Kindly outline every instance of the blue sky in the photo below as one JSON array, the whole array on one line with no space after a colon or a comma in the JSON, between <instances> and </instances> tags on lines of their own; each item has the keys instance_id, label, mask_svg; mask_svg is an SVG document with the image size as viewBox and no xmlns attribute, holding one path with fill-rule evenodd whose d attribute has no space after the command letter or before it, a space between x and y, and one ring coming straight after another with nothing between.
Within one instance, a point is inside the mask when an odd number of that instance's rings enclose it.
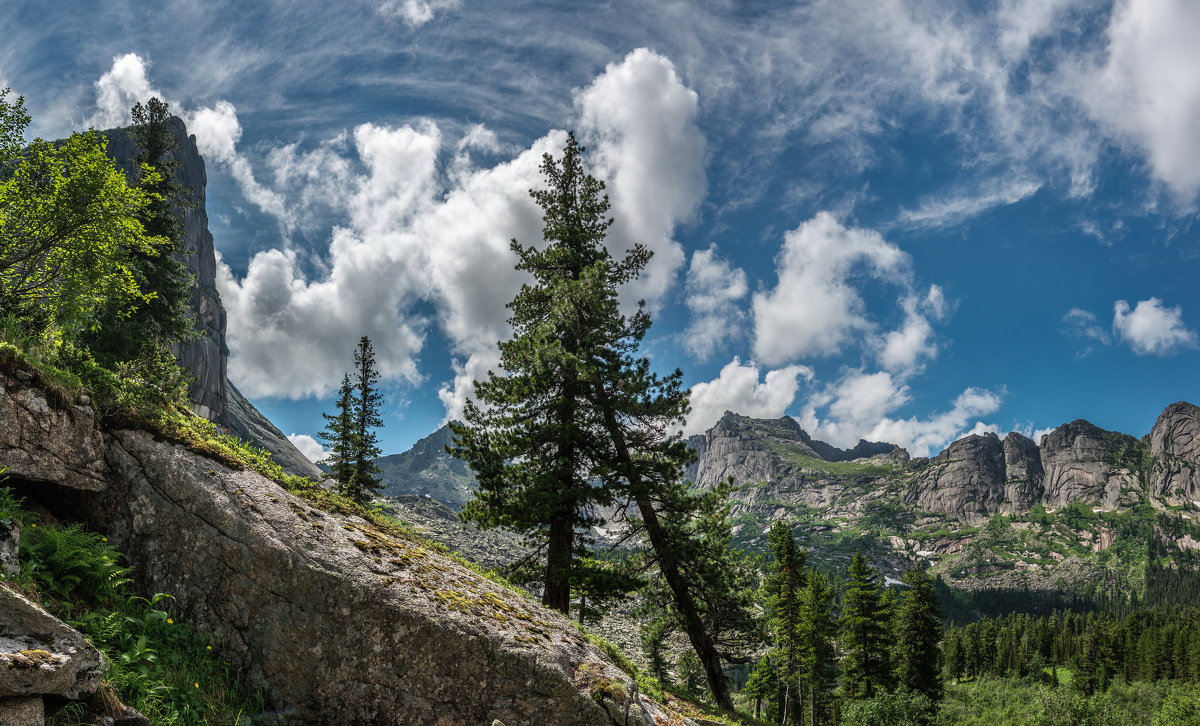
<instances>
[{"instance_id":1,"label":"blue sky","mask_svg":"<svg viewBox=\"0 0 1200 726\"><path fill-rule=\"evenodd\" d=\"M167 99L195 133L208 165L208 211L223 264L220 287L229 315L230 375L287 434L314 435L359 335L371 335L388 381L384 451L402 451L461 407L475 379L495 365L495 341L507 334L504 306L519 284L506 240L540 240L540 219L525 190L539 183L536 164L574 129L589 146L594 173L607 180L617 220L609 243L616 251L641 240L657 253L647 274L625 293L648 301L657 319L644 350L662 370L680 367L694 392L689 431L704 430L726 409L757 416L793 415L818 436L846 446L861 437L899 442L915 454L933 453L968 430L1037 432L1078 417L1141 436L1167 403L1200 399L1197 382L1200 250L1200 4L1184 0L1003 0L967 3L860 0L796 3L481 3L464 0L361 0L353 2L6 2L0 9L0 83L24 95L42 137L125 122L128 106L153 92Z\"/></svg>"}]
</instances>

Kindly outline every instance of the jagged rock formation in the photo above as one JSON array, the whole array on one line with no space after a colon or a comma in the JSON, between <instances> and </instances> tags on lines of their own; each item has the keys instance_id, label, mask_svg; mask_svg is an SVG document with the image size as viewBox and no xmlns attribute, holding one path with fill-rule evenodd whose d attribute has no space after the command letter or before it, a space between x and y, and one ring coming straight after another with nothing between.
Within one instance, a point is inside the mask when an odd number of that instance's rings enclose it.
<instances>
[{"instance_id":1,"label":"jagged rock formation","mask_svg":"<svg viewBox=\"0 0 1200 726\"><path fill-rule=\"evenodd\" d=\"M953 514L969 522L984 519L999 511L1004 502L1006 474L1005 447L994 433L970 435L953 443L945 450L931 460L906 493L905 501L927 511Z\"/></svg>"},{"instance_id":2,"label":"jagged rock formation","mask_svg":"<svg viewBox=\"0 0 1200 726\"><path fill-rule=\"evenodd\" d=\"M1041 499L1042 466L1038 447L1029 438L1012 431L1002 442L996 434L970 435L953 443L944 451L921 466L904 500L926 511L956 515L964 521L974 523L1003 512L1024 512Z\"/></svg>"},{"instance_id":3,"label":"jagged rock formation","mask_svg":"<svg viewBox=\"0 0 1200 726\"><path fill-rule=\"evenodd\" d=\"M1200 407L1184 402L1178 402L1167 407L1158 418L1150 434L1150 453L1152 457L1152 495L1171 504L1178 504L1200 500Z\"/></svg>"},{"instance_id":4,"label":"jagged rock formation","mask_svg":"<svg viewBox=\"0 0 1200 726\"><path fill-rule=\"evenodd\" d=\"M197 379L189 389L195 412L218 423L227 424L227 378L225 338L226 315L215 286L216 266L214 241L209 229L205 203L207 178L204 162L200 155L193 136L188 135L184 122L173 116L168 123L179 146L175 157L182 165L177 171L177 182L190 191L189 206L181 210L185 254L181 258L197 281L192 306L203 334L196 340L176 347L174 351L182 364L194 373ZM128 174L132 174L137 148L125 129L114 129L104 132L108 139L107 152Z\"/></svg>"},{"instance_id":5,"label":"jagged rock formation","mask_svg":"<svg viewBox=\"0 0 1200 726\"><path fill-rule=\"evenodd\" d=\"M255 473L236 470L142 431L82 432L83 423L95 419L84 404L58 402L0 370L5 399L41 402L0 410L0 432L18 425L7 417L27 415L46 442L29 441L30 452L1 451L0 462L13 479L27 483L25 494L57 514L78 519L103 532L129 558L141 589L171 593L182 617L216 639L234 667L265 686L273 707L304 724L489 724L617 724L632 683L566 619L446 558L415 539L391 535L359 518L322 512ZM81 436L103 438L103 488L82 491L54 485L56 443ZM646 701L652 719L673 717Z\"/></svg>"},{"instance_id":6,"label":"jagged rock formation","mask_svg":"<svg viewBox=\"0 0 1200 726\"><path fill-rule=\"evenodd\" d=\"M1005 473L1004 501L1008 504L1011 511L1027 511L1041 499L1043 471L1038 445L1027 437L1017 432L1010 432L1003 441Z\"/></svg>"},{"instance_id":7,"label":"jagged rock formation","mask_svg":"<svg viewBox=\"0 0 1200 726\"><path fill-rule=\"evenodd\" d=\"M890 453L899 448L892 444L861 441L853 449L843 450L813 438L788 416L772 420L750 418L727 411L717 423L702 436L689 437L689 442L698 453L698 459L694 467L685 472L700 488L711 488L730 477L738 483L770 481L793 469L804 458L826 462L843 462Z\"/></svg>"},{"instance_id":8,"label":"jagged rock formation","mask_svg":"<svg viewBox=\"0 0 1200 726\"><path fill-rule=\"evenodd\" d=\"M451 443L453 436L449 426L443 426L435 432L420 440L407 452L378 458L375 462L381 471L380 478L384 485L382 495L387 496L412 495L428 497L457 511L462 509L477 487L476 479L466 462L445 452L445 447Z\"/></svg>"},{"instance_id":9,"label":"jagged rock formation","mask_svg":"<svg viewBox=\"0 0 1200 726\"><path fill-rule=\"evenodd\" d=\"M1076 420L1058 427L1044 438L1040 447L1041 461L1044 470L1043 487L1043 502L1048 507L1057 508L1076 501L1095 506L1114 507L1122 500L1122 490L1136 488L1138 484L1135 475L1118 465L1118 459L1122 450L1138 443L1132 436L1104 430L1084 420Z\"/></svg>"},{"instance_id":10,"label":"jagged rock formation","mask_svg":"<svg viewBox=\"0 0 1200 726\"><path fill-rule=\"evenodd\" d=\"M226 316L216 285L216 262L214 241L209 229L205 203L207 178L204 161L199 153L194 136L190 136L183 121L173 116L169 123L179 147L175 157L183 164L177 173L179 183L190 190L189 205L182 210L184 261L197 280L192 303L202 334L197 340L176 346L173 351L182 364L197 378L189 390L193 411L231 430L239 436L272 453L276 461L289 473L320 479L320 471L232 385L227 376ZM107 153L128 173L132 173L137 148L125 129L114 129L103 132L108 139Z\"/></svg>"}]
</instances>

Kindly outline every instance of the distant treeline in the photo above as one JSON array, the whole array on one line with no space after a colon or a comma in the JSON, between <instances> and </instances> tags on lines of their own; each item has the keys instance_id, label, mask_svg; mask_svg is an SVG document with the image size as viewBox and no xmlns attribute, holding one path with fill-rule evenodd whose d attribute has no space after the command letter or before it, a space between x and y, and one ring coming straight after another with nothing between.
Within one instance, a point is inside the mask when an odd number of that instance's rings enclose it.
<instances>
[{"instance_id":1,"label":"distant treeline","mask_svg":"<svg viewBox=\"0 0 1200 726\"><path fill-rule=\"evenodd\" d=\"M943 642L945 672L950 679L993 677L1024 677L1045 672L1045 668L1070 667L1075 687L1088 694L1103 690L1116 678L1131 682L1170 679L1200 684L1200 610L1161 607L1140 609L1121 617L1099 612L1079 613L1067 611L1044 616L1013 614L948 629Z\"/></svg>"}]
</instances>

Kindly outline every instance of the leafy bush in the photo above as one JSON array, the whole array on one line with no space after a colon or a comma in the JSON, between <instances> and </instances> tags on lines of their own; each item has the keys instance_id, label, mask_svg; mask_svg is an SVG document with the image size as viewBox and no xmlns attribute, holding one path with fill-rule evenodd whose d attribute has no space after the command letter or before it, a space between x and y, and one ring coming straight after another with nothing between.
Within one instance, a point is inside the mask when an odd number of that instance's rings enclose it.
<instances>
[{"instance_id":1,"label":"leafy bush","mask_svg":"<svg viewBox=\"0 0 1200 726\"><path fill-rule=\"evenodd\" d=\"M842 711L842 726L930 726L933 722L934 705L927 696L916 692L882 693L867 699L856 699L845 702Z\"/></svg>"}]
</instances>

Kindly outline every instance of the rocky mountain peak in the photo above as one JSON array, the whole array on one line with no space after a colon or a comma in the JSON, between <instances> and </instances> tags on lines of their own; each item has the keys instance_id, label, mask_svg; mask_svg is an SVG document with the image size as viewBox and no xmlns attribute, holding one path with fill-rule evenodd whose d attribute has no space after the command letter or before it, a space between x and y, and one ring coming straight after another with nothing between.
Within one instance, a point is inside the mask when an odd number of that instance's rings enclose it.
<instances>
[{"instance_id":1,"label":"rocky mountain peak","mask_svg":"<svg viewBox=\"0 0 1200 726\"><path fill-rule=\"evenodd\" d=\"M445 447L453 441L453 434L448 425L444 425L429 435L421 439L410 449L404 453L380 457L375 461L381 472L385 496L416 495L439 501L457 511L461 509L471 497L477 486L474 475L465 461L452 456L445 451Z\"/></svg>"},{"instance_id":2,"label":"rocky mountain peak","mask_svg":"<svg viewBox=\"0 0 1200 726\"><path fill-rule=\"evenodd\" d=\"M1117 466L1118 454L1126 447L1136 444L1137 440L1129 435L1105 430L1083 419L1078 419L1058 427L1044 438L1040 447L1041 461L1044 472L1043 483L1043 499L1046 506L1056 508L1077 501L1096 506L1115 507L1121 500L1122 489L1137 487L1136 475Z\"/></svg>"},{"instance_id":3,"label":"rocky mountain peak","mask_svg":"<svg viewBox=\"0 0 1200 726\"><path fill-rule=\"evenodd\" d=\"M1200 407L1186 402L1177 402L1167 407L1159 416L1149 436L1149 447L1152 460L1152 494L1172 504L1179 504L1200 499Z\"/></svg>"}]
</instances>

